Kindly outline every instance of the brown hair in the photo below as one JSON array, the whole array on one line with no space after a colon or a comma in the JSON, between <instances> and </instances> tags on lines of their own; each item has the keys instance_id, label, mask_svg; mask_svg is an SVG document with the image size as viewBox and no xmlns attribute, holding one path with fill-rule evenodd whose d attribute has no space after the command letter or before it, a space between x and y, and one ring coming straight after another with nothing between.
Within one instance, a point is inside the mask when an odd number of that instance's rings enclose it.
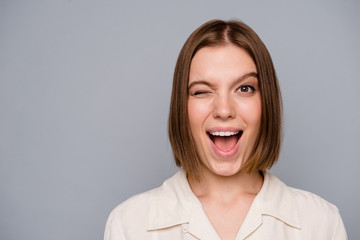
<instances>
[{"instance_id":1,"label":"brown hair","mask_svg":"<svg viewBox=\"0 0 360 240\"><path fill-rule=\"evenodd\" d=\"M192 59L198 50L205 47L232 44L245 50L251 57L256 65L261 96L261 109L262 113L260 129L253 149L249 157L241 168L250 173L256 171L263 171L271 167L277 160L280 152L281 138L282 107L280 90L277 78L270 54L264 44L255 32L248 26L242 22L234 21L211 20L207 22L194 31L187 40L181 50L177 60L174 73L168 125L169 137L175 159L176 165L183 168L187 174L194 178L199 180L200 168L201 162L196 150L194 141L191 134L188 115L188 87L190 67Z\"/></svg>"}]
</instances>

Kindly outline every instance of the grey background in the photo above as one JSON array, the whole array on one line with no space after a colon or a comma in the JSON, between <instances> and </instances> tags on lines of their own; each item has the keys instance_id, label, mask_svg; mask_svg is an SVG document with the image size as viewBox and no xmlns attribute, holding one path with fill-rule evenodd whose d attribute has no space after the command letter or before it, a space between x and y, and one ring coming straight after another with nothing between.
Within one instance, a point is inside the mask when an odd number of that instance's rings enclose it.
<instances>
[{"instance_id":1,"label":"grey background","mask_svg":"<svg viewBox=\"0 0 360 240\"><path fill-rule=\"evenodd\" d=\"M350 239L360 239L359 217L360 123L359 71L360 55L360 3L354 0L332 1L221 1L88 1L70 0L48 1L44 0L22 1L0 0L0 240L31 239L101 239L108 214L118 204L132 195L158 186L176 171L167 137L167 118L173 69L182 44L193 30L205 21L215 18L228 19L235 18L245 21L260 35L271 53L276 66L283 94L285 123L283 148L279 162L271 171L289 185L314 192L339 206Z\"/></svg>"}]
</instances>

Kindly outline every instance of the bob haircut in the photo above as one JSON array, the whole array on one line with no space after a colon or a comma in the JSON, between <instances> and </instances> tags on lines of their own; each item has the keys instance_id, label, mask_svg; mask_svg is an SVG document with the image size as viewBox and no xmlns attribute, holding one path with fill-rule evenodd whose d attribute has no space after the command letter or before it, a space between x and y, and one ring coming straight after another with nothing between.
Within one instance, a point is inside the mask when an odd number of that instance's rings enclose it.
<instances>
[{"instance_id":1,"label":"bob haircut","mask_svg":"<svg viewBox=\"0 0 360 240\"><path fill-rule=\"evenodd\" d=\"M188 88L190 67L192 59L199 49L206 47L218 46L232 44L243 49L250 55L256 66L261 98L261 121L259 133L257 137L252 151L248 159L243 164L242 169L249 173L256 171L263 171L272 167L277 160L279 155L281 142L282 107L281 94L276 74L271 57L265 45L254 31L248 26L242 22L234 20L229 21L215 20L207 22L195 30L189 37L182 48L178 57L174 73L169 115L168 129L169 137L175 160L177 166L182 167L189 176L199 181L201 172L200 165L202 164L197 152L190 128L188 114Z\"/></svg>"}]
</instances>

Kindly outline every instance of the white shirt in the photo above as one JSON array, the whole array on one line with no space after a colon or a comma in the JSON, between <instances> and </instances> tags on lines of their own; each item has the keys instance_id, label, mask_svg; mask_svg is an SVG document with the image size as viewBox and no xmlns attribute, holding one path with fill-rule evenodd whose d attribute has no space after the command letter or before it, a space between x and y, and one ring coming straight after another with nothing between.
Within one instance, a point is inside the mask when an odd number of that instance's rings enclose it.
<instances>
[{"instance_id":1,"label":"white shirt","mask_svg":"<svg viewBox=\"0 0 360 240\"><path fill-rule=\"evenodd\" d=\"M162 186L135 196L122 203L112 211L107 221L104 238L106 240L191 240L199 239L210 240L219 240L220 238L211 224L202 208L201 203L191 190L184 171L180 171L164 182ZM318 196L308 192L288 187L277 178L269 173L265 173L263 186L255 198L246 217L241 226L237 235L236 240L244 239L249 240L263 240L267 239L276 240L347 240L345 229L337 208Z\"/></svg>"}]
</instances>

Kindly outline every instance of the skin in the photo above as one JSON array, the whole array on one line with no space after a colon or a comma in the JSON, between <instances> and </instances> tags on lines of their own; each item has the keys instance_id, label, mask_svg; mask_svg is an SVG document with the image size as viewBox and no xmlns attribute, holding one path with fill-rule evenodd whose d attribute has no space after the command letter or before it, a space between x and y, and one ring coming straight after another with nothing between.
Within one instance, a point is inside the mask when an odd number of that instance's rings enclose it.
<instances>
[{"instance_id":1,"label":"skin","mask_svg":"<svg viewBox=\"0 0 360 240\"><path fill-rule=\"evenodd\" d=\"M202 164L201 168L203 175L200 181L188 178L191 188L202 204L205 212L221 239L234 239L256 195L260 190L264 179L259 173L247 174L241 168L252 150L259 131L261 118L261 97L258 85L257 73L255 64L251 57L242 49L231 44L223 46L204 47L195 54L190 67L188 109L190 128ZM215 147L209 137L208 132L214 129L226 131L230 129L241 130L242 134L237 146L233 151L223 152Z\"/></svg>"}]
</instances>

